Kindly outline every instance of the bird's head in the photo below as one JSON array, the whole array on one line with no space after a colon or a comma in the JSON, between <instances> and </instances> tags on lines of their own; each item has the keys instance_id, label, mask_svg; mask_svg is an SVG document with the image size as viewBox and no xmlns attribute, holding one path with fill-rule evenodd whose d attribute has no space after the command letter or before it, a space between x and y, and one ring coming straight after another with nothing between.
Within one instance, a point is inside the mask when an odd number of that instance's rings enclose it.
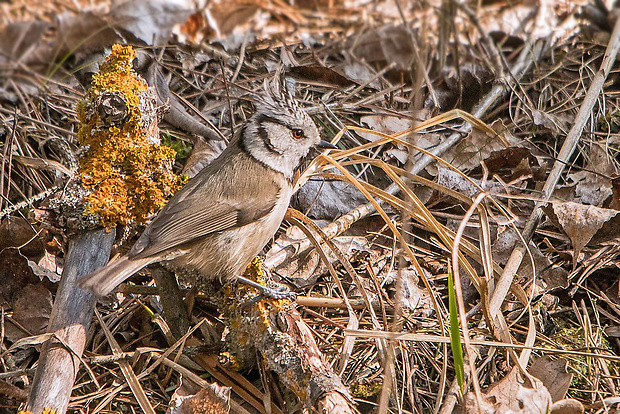
<instances>
[{"instance_id":1,"label":"bird's head","mask_svg":"<svg viewBox=\"0 0 620 414\"><path fill-rule=\"evenodd\" d=\"M271 82L265 84L264 94L256 98L256 112L248 121L243 129L241 138L245 147L252 157L274 170L280 172L290 179L313 147L331 145L321 141L319 131L312 119L283 85L277 75Z\"/></svg>"}]
</instances>

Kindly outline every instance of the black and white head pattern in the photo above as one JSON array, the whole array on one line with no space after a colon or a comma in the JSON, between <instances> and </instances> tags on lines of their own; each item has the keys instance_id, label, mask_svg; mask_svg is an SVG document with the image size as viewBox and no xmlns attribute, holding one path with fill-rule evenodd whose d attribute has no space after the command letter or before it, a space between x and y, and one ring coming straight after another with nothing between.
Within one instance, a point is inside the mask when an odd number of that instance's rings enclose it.
<instances>
[{"instance_id":1,"label":"black and white head pattern","mask_svg":"<svg viewBox=\"0 0 620 414\"><path fill-rule=\"evenodd\" d=\"M277 75L270 83L265 83L265 94L257 99L256 104L257 110L244 127L241 138L246 149L255 159L274 170L282 173L291 180L295 170L307 155L309 150L320 142L320 137L318 129L311 118L288 91L282 85Z\"/></svg>"}]
</instances>

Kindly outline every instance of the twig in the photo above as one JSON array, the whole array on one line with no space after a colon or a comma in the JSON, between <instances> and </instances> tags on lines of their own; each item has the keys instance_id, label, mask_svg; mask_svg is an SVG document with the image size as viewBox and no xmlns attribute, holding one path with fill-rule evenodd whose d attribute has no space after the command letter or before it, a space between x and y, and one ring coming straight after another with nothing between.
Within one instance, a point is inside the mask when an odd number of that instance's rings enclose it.
<instances>
[{"instance_id":1,"label":"twig","mask_svg":"<svg viewBox=\"0 0 620 414\"><path fill-rule=\"evenodd\" d=\"M33 203L44 199L48 197L55 192L60 189L60 186L53 186L27 199L12 205L6 207L0 211L0 219L1 219L10 214L23 208L28 207L33 205Z\"/></svg>"},{"instance_id":2,"label":"twig","mask_svg":"<svg viewBox=\"0 0 620 414\"><path fill-rule=\"evenodd\" d=\"M156 267L150 270L157 284L157 289L163 293L159 295L163 310L164 318L168 324L175 340L183 336L188 331L190 324L186 306L180 289L176 277L173 273L162 267Z\"/></svg>"}]
</instances>

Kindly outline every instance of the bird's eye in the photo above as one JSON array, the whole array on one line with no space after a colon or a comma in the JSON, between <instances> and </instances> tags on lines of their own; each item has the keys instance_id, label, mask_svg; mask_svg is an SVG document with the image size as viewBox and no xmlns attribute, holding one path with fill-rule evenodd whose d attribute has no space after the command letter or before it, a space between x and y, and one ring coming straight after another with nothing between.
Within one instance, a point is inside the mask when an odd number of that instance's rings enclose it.
<instances>
[{"instance_id":1,"label":"bird's eye","mask_svg":"<svg viewBox=\"0 0 620 414\"><path fill-rule=\"evenodd\" d=\"M293 129L292 132L292 134L295 139L299 139L303 137L304 137L304 131L301 129Z\"/></svg>"}]
</instances>

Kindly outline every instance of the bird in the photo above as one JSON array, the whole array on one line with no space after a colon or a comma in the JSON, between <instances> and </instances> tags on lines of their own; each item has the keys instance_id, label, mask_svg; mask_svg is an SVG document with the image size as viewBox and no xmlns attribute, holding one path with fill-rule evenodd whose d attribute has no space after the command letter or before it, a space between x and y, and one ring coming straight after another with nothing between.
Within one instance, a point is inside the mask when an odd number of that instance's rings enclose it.
<instances>
[{"instance_id":1,"label":"bird","mask_svg":"<svg viewBox=\"0 0 620 414\"><path fill-rule=\"evenodd\" d=\"M264 287L240 276L243 271L276 233L284 217L293 193L295 173L307 158L313 148L337 148L330 143L321 139L318 128L310 116L280 80L275 78L270 82L265 81L264 92L256 98L256 111L239 130L228 146L216 159L206 166L172 197L150 222L128 253L81 279L78 284L81 288L92 292L99 297L105 297L125 280L146 266L158 262L165 262L174 270L181 281L188 282L199 289L216 279L225 282L238 280L260 288Z\"/></svg>"}]
</instances>

